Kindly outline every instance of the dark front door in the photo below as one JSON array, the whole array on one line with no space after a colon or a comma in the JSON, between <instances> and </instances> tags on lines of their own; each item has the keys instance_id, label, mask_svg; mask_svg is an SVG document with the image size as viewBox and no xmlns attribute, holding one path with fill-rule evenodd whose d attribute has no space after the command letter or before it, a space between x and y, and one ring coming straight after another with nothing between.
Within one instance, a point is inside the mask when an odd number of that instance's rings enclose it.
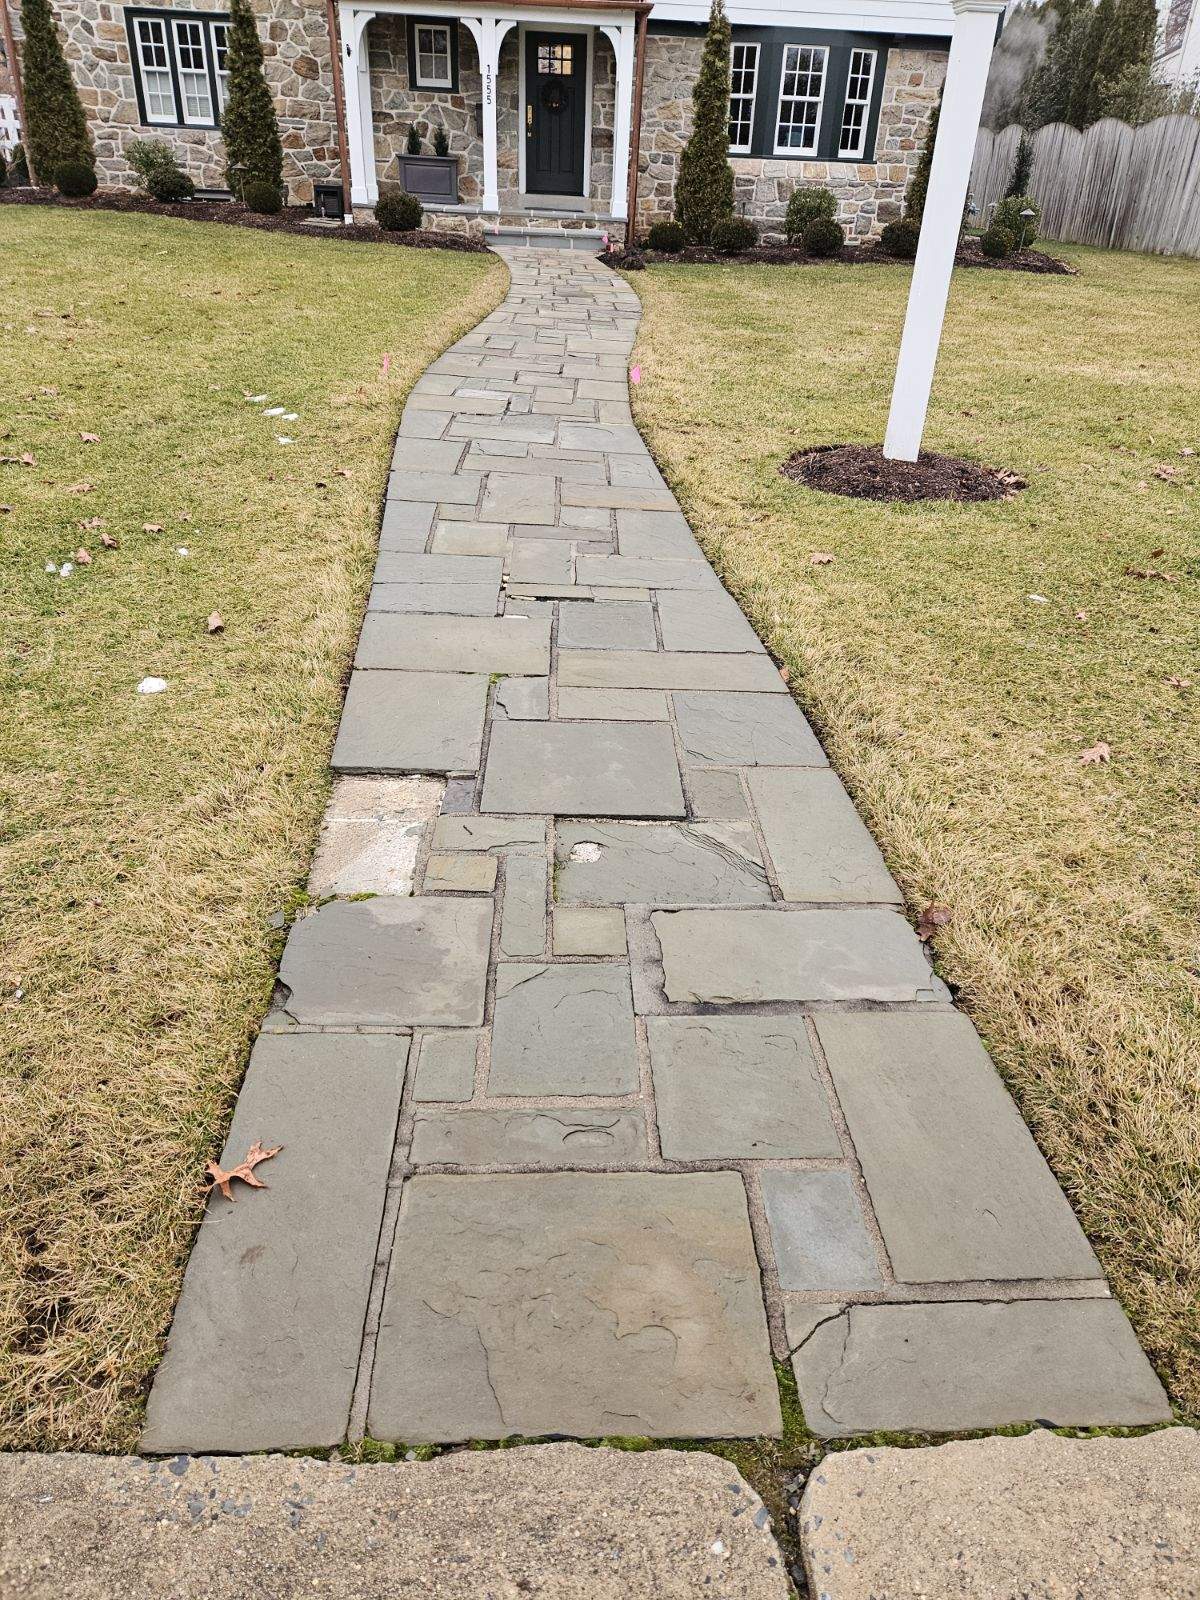
<instances>
[{"instance_id":1,"label":"dark front door","mask_svg":"<svg viewBox=\"0 0 1200 1600\"><path fill-rule=\"evenodd\" d=\"M587 34L526 33L525 92L526 192L549 194L583 195L586 98L586 64Z\"/></svg>"}]
</instances>

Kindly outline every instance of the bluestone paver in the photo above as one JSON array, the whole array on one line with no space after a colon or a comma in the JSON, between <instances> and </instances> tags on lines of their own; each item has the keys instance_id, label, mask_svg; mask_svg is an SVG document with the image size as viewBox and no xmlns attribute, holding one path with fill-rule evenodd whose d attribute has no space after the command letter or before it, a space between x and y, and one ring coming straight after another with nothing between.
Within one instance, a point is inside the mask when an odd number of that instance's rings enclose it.
<instances>
[{"instance_id":1,"label":"bluestone paver","mask_svg":"<svg viewBox=\"0 0 1200 1600\"><path fill-rule=\"evenodd\" d=\"M558 642L561 648L619 650L655 650L656 642L652 609L649 603L640 601L626 604L600 602L563 605L560 610Z\"/></svg>"},{"instance_id":2,"label":"bluestone paver","mask_svg":"<svg viewBox=\"0 0 1200 1600\"><path fill-rule=\"evenodd\" d=\"M901 895L878 849L836 774L827 767L793 768L759 766L748 774L748 787L784 898L791 901L868 902L901 903Z\"/></svg>"},{"instance_id":3,"label":"bluestone paver","mask_svg":"<svg viewBox=\"0 0 1200 1600\"><path fill-rule=\"evenodd\" d=\"M766 655L580 650L563 649L559 653L559 685L585 688L743 691L786 695L786 686ZM747 706L746 713L751 716L754 708Z\"/></svg>"},{"instance_id":4,"label":"bluestone paver","mask_svg":"<svg viewBox=\"0 0 1200 1600\"><path fill-rule=\"evenodd\" d=\"M773 1167L763 1172L760 1179L781 1288L786 1291L833 1291L878 1290L884 1285L875 1250L849 1174L844 1170L790 1170Z\"/></svg>"},{"instance_id":5,"label":"bluestone paver","mask_svg":"<svg viewBox=\"0 0 1200 1600\"><path fill-rule=\"evenodd\" d=\"M662 591L658 596L658 609L664 649L672 651L736 652L762 652L762 645L732 597L719 588L705 591L672 589Z\"/></svg>"},{"instance_id":6,"label":"bluestone paver","mask_svg":"<svg viewBox=\"0 0 1200 1600\"><path fill-rule=\"evenodd\" d=\"M376 583L371 589L368 601L368 612L386 612L489 617L496 614L500 584Z\"/></svg>"},{"instance_id":7,"label":"bluestone paver","mask_svg":"<svg viewBox=\"0 0 1200 1600\"><path fill-rule=\"evenodd\" d=\"M561 1433L590 1437L615 1433L675 1437L779 1435L781 1422L744 1192L738 1175L726 1173L661 1174L617 1172L477 1176L419 1175L405 1186L374 1368L367 1428L374 1438L415 1442Z\"/></svg>"},{"instance_id":8,"label":"bluestone paver","mask_svg":"<svg viewBox=\"0 0 1200 1600\"><path fill-rule=\"evenodd\" d=\"M544 854L513 850L507 855L504 894L499 941L501 955L510 957L542 955L546 941L547 862Z\"/></svg>"},{"instance_id":9,"label":"bluestone paver","mask_svg":"<svg viewBox=\"0 0 1200 1600\"><path fill-rule=\"evenodd\" d=\"M638 1074L630 980L627 968L616 964L591 965L500 962L497 969L489 1090L492 1095L624 1095L637 1090Z\"/></svg>"},{"instance_id":10,"label":"bluestone paver","mask_svg":"<svg viewBox=\"0 0 1200 1600\"><path fill-rule=\"evenodd\" d=\"M262 1035L256 1042L219 1165L227 1170L244 1160L255 1140L280 1151L256 1172L269 1189L255 1192L234 1181L235 1201L213 1193L190 1260L167 1347L151 1393L141 1447L145 1452L248 1451L333 1447L346 1433L409 1044L406 1036Z\"/></svg>"},{"instance_id":11,"label":"bluestone paver","mask_svg":"<svg viewBox=\"0 0 1200 1600\"><path fill-rule=\"evenodd\" d=\"M342 773L458 773L475 771L479 766L488 686L487 678L479 674L418 672L398 673L355 670L352 675L332 757L333 770Z\"/></svg>"},{"instance_id":12,"label":"bluestone paver","mask_svg":"<svg viewBox=\"0 0 1200 1600\"><path fill-rule=\"evenodd\" d=\"M421 1036L414 1080L413 1099L418 1102L457 1102L469 1100L473 1092L477 1054L478 1033L467 1029L435 1033L426 1033Z\"/></svg>"},{"instance_id":13,"label":"bluestone paver","mask_svg":"<svg viewBox=\"0 0 1200 1600\"><path fill-rule=\"evenodd\" d=\"M492 856L475 853L434 852L428 859L424 879L425 893L462 892L490 894L494 891L497 874L497 863Z\"/></svg>"},{"instance_id":14,"label":"bluestone paver","mask_svg":"<svg viewBox=\"0 0 1200 1600\"><path fill-rule=\"evenodd\" d=\"M549 669L549 624L534 618L506 617L477 619L469 617L371 614L365 618L356 658L357 668L393 669L409 672L530 674L543 676Z\"/></svg>"},{"instance_id":15,"label":"bluestone paver","mask_svg":"<svg viewBox=\"0 0 1200 1600\"><path fill-rule=\"evenodd\" d=\"M646 1137L643 1115L639 1110L548 1109L516 1110L467 1109L437 1113L420 1113L415 1120L410 1158L414 1166L444 1165L465 1167L522 1166L557 1168L611 1168L636 1162L645 1153Z\"/></svg>"},{"instance_id":16,"label":"bluestone paver","mask_svg":"<svg viewBox=\"0 0 1200 1600\"><path fill-rule=\"evenodd\" d=\"M754 767L762 765L825 766L826 758L813 732L790 697L778 695L750 695L715 692L677 692L673 698L685 765ZM751 657L749 662L759 666L759 659Z\"/></svg>"},{"instance_id":17,"label":"bluestone paver","mask_svg":"<svg viewBox=\"0 0 1200 1600\"><path fill-rule=\"evenodd\" d=\"M664 725L597 721L584 726L570 723L501 722L494 725L487 758L481 807L484 812L538 812L562 815L587 815L667 817L684 815L683 794L670 731Z\"/></svg>"},{"instance_id":18,"label":"bluestone paver","mask_svg":"<svg viewBox=\"0 0 1200 1600\"><path fill-rule=\"evenodd\" d=\"M597 904L650 903L661 905L757 904L771 902L770 890L752 827L743 821L696 824L560 824L556 837L556 897L559 901Z\"/></svg>"},{"instance_id":19,"label":"bluestone paver","mask_svg":"<svg viewBox=\"0 0 1200 1600\"><path fill-rule=\"evenodd\" d=\"M620 909L598 907L560 906L555 909L553 917L553 935L554 953L559 956L624 956L627 947L624 915Z\"/></svg>"}]
</instances>

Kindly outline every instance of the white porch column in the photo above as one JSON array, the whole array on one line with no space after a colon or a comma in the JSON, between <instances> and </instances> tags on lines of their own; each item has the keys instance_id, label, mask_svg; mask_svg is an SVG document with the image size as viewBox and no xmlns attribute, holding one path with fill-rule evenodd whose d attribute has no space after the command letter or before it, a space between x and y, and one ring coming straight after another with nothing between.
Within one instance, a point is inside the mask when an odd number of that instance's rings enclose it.
<instances>
[{"instance_id":1,"label":"white porch column","mask_svg":"<svg viewBox=\"0 0 1200 1600\"><path fill-rule=\"evenodd\" d=\"M484 189L481 209L486 213L498 213L500 209L498 186L497 81L500 46L509 29L516 25L516 17L464 16L460 19L470 30L475 40L479 61L482 90Z\"/></svg>"},{"instance_id":2,"label":"white porch column","mask_svg":"<svg viewBox=\"0 0 1200 1600\"><path fill-rule=\"evenodd\" d=\"M374 14L342 3L339 7L339 21L343 52L343 80L346 128L351 174L351 205L372 205L378 197L375 167L369 75L369 59L365 38L366 29Z\"/></svg>"},{"instance_id":3,"label":"white porch column","mask_svg":"<svg viewBox=\"0 0 1200 1600\"><path fill-rule=\"evenodd\" d=\"M917 254L913 272L884 445L885 457L915 462L919 453L940 340L998 16L1004 9L1004 0L952 0L955 16L946 81Z\"/></svg>"},{"instance_id":4,"label":"white porch column","mask_svg":"<svg viewBox=\"0 0 1200 1600\"><path fill-rule=\"evenodd\" d=\"M630 151L636 27L635 21L602 25L602 30L612 43L616 61L615 116L613 155L612 190L609 213L617 220L627 220L627 186Z\"/></svg>"}]
</instances>

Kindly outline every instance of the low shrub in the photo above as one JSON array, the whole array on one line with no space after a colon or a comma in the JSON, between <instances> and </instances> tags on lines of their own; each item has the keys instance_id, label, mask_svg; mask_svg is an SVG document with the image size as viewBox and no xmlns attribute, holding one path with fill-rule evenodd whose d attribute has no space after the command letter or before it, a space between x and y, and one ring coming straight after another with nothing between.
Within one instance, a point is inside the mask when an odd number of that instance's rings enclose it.
<instances>
[{"instance_id":1,"label":"low shrub","mask_svg":"<svg viewBox=\"0 0 1200 1600\"><path fill-rule=\"evenodd\" d=\"M980 237L980 247L983 255L991 259L1002 259L1011 255L1015 247L1014 237L1008 230L993 223Z\"/></svg>"},{"instance_id":2,"label":"low shrub","mask_svg":"<svg viewBox=\"0 0 1200 1600\"><path fill-rule=\"evenodd\" d=\"M671 220L655 222L650 228L647 237L648 247L653 250L672 254L680 252L686 244L686 237L683 227L677 222Z\"/></svg>"},{"instance_id":3,"label":"low shrub","mask_svg":"<svg viewBox=\"0 0 1200 1600\"><path fill-rule=\"evenodd\" d=\"M4 186L7 180L8 174L8 164L7 157L3 149L0 149L0 187Z\"/></svg>"},{"instance_id":4,"label":"low shrub","mask_svg":"<svg viewBox=\"0 0 1200 1600\"><path fill-rule=\"evenodd\" d=\"M831 190L820 186L805 186L795 189L789 200L785 220L785 232L789 244L796 245L800 243L809 224L821 218L836 221L837 201Z\"/></svg>"},{"instance_id":5,"label":"low shrub","mask_svg":"<svg viewBox=\"0 0 1200 1600\"><path fill-rule=\"evenodd\" d=\"M757 224L747 217L736 216L715 225L712 232L711 241L713 247L718 253L730 255L737 254L753 249L758 242L759 232Z\"/></svg>"},{"instance_id":6,"label":"low shrub","mask_svg":"<svg viewBox=\"0 0 1200 1600\"><path fill-rule=\"evenodd\" d=\"M170 145L160 139L131 140L124 149L125 158L138 177L140 186L155 199L161 202L172 202L193 198L196 186L180 166Z\"/></svg>"},{"instance_id":7,"label":"low shrub","mask_svg":"<svg viewBox=\"0 0 1200 1600\"><path fill-rule=\"evenodd\" d=\"M375 206L376 221L381 228L390 232L403 232L414 231L421 226L423 211L420 201L414 196L402 190L381 194Z\"/></svg>"},{"instance_id":8,"label":"low shrub","mask_svg":"<svg viewBox=\"0 0 1200 1600\"><path fill-rule=\"evenodd\" d=\"M81 198L89 196L94 193L97 187L97 178L93 165L83 161L74 160L61 162L55 169L53 181L55 186L64 197Z\"/></svg>"},{"instance_id":9,"label":"low shrub","mask_svg":"<svg viewBox=\"0 0 1200 1600\"><path fill-rule=\"evenodd\" d=\"M1004 198L996 204L989 226L1002 228L1011 235L1015 245L1027 246L1033 243L1038 234L1041 217L1041 208L1030 195L1018 195ZM1027 209L1033 213L1031 217L1024 217L1020 214Z\"/></svg>"},{"instance_id":10,"label":"low shrub","mask_svg":"<svg viewBox=\"0 0 1200 1600\"><path fill-rule=\"evenodd\" d=\"M277 214L283 207L283 195L278 186L269 180L258 178L251 178L246 180L242 187L242 198L247 208L259 214L272 215Z\"/></svg>"},{"instance_id":11,"label":"low shrub","mask_svg":"<svg viewBox=\"0 0 1200 1600\"><path fill-rule=\"evenodd\" d=\"M888 223L883 229L879 241L881 252L897 259L913 260L916 256L920 234L920 225L912 219L905 218Z\"/></svg>"},{"instance_id":12,"label":"low shrub","mask_svg":"<svg viewBox=\"0 0 1200 1600\"><path fill-rule=\"evenodd\" d=\"M19 142L13 146L9 163L8 180L13 187L23 187L29 185L29 177L28 164L23 145Z\"/></svg>"},{"instance_id":13,"label":"low shrub","mask_svg":"<svg viewBox=\"0 0 1200 1600\"><path fill-rule=\"evenodd\" d=\"M832 257L839 253L845 242L845 231L834 219L825 216L821 216L810 221L804 231L802 242L806 254L813 257Z\"/></svg>"}]
</instances>

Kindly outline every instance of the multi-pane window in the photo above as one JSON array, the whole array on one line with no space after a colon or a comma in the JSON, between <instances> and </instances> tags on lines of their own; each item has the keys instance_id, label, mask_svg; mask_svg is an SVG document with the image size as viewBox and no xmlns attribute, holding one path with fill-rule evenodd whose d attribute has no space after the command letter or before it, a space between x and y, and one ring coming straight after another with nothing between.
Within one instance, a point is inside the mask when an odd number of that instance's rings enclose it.
<instances>
[{"instance_id":1,"label":"multi-pane window","mask_svg":"<svg viewBox=\"0 0 1200 1600\"><path fill-rule=\"evenodd\" d=\"M825 47L789 44L784 47L776 137L776 150L809 154L816 153L826 72L827 51Z\"/></svg>"},{"instance_id":2,"label":"multi-pane window","mask_svg":"<svg viewBox=\"0 0 1200 1600\"><path fill-rule=\"evenodd\" d=\"M848 80L840 131L838 154L842 157L861 157L863 153L876 63L876 51L855 48L851 53Z\"/></svg>"},{"instance_id":3,"label":"multi-pane window","mask_svg":"<svg viewBox=\"0 0 1200 1600\"><path fill-rule=\"evenodd\" d=\"M734 152L750 150L752 141L755 99L758 71L759 47L757 43L735 43L731 47L730 105L729 112L729 149Z\"/></svg>"},{"instance_id":4,"label":"multi-pane window","mask_svg":"<svg viewBox=\"0 0 1200 1600\"><path fill-rule=\"evenodd\" d=\"M173 81L170 67L165 19L141 17L136 22L137 57L143 91L146 120L150 123L174 123L178 121L176 110Z\"/></svg>"},{"instance_id":5,"label":"multi-pane window","mask_svg":"<svg viewBox=\"0 0 1200 1600\"><path fill-rule=\"evenodd\" d=\"M134 11L126 13L144 122L154 125L216 126L226 99L228 84L227 62L228 18L196 14L166 14Z\"/></svg>"},{"instance_id":6,"label":"multi-pane window","mask_svg":"<svg viewBox=\"0 0 1200 1600\"><path fill-rule=\"evenodd\" d=\"M174 28L179 84L185 124L211 125L215 120L205 41L205 29L199 20L174 20Z\"/></svg>"},{"instance_id":7,"label":"multi-pane window","mask_svg":"<svg viewBox=\"0 0 1200 1600\"><path fill-rule=\"evenodd\" d=\"M420 87L437 88L450 88L453 84L453 73L451 47L451 28L447 25L436 25L420 23L415 28L416 85Z\"/></svg>"},{"instance_id":8,"label":"multi-pane window","mask_svg":"<svg viewBox=\"0 0 1200 1600\"><path fill-rule=\"evenodd\" d=\"M573 70L573 46L569 43L552 43L538 46L538 72L542 75L559 75L570 76Z\"/></svg>"}]
</instances>

